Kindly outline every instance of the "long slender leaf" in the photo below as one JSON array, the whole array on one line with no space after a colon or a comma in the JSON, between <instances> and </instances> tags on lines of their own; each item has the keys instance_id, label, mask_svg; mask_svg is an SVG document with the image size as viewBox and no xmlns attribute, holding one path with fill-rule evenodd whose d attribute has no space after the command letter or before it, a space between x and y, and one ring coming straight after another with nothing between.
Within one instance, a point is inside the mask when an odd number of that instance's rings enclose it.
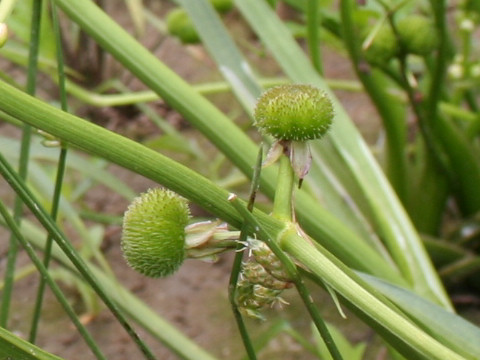
<instances>
[{"instance_id":1,"label":"long slender leaf","mask_svg":"<svg viewBox=\"0 0 480 360\"><path fill-rule=\"evenodd\" d=\"M443 308L426 300L411 292L393 285L374 277L365 274L361 274L362 278L377 288L406 313L417 323L428 332L463 356L468 358L474 354L480 355L480 329L466 320L447 311Z\"/></svg>"},{"instance_id":2,"label":"long slender leaf","mask_svg":"<svg viewBox=\"0 0 480 360\"><path fill-rule=\"evenodd\" d=\"M62 360L61 358L49 353L34 345L22 339L3 328L0 327L0 359L10 359L33 360Z\"/></svg>"}]
</instances>

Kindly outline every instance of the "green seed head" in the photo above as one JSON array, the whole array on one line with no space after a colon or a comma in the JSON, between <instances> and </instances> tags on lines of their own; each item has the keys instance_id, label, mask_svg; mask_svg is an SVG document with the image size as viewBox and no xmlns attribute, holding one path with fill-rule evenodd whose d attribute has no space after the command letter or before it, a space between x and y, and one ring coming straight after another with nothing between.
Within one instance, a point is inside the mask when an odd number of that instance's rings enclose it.
<instances>
[{"instance_id":1,"label":"green seed head","mask_svg":"<svg viewBox=\"0 0 480 360\"><path fill-rule=\"evenodd\" d=\"M382 65L386 63L395 56L397 55L399 47L396 37L391 27L387 24L383 24L374 35L371 41L368 45L365 50L365 56L366 60L372 64ZM364 37L367 38L372 30L372 28L369 28Z\"/></svg>"},{"instance_id":2,"label":"green seed head","mask_svg":"<svg viewBox=\"0 0 480 360\"><path fill-rule=\"evenodd\" d=\"M310 85L282 85L270 89L263 94L258 101L254 115L255 121L254 125L258 127L261 132L271 135L279 140L284 140L303 141L320 138L326 133L332 123L333 115L333 107L331 102L326 93Z\"/></svg>"},{"instance_id":3,"label":"green seed head","mask_svg":"<svg viewBox=\"0 0 480 360\"><path fill-rule=\"evenodd\" d=\"M398 34L400 41L404 48L409 53L424 56L429 54L437 48L439 40L433 23L429 18L419 15L412 15L399 20L396 24Z\"/></svg>"},{"instance_id":4,"label":"green seed head","mask_svg":"<svg viewBox=\"0 0 480 360\"><path fill-rule=\"evenodd\" d=\"M170 190L156 188L142 194L133 201L124 215L123 228L121 247L128 264L135 270L149 277L158 277L170 275L180 267L185 257L185 227L188 223L189 217L189 210L186 200Z\"/></svg>"},{"instance_id":5,"label":"green seed head","mask_svg":"<svg viewBox=\"0 0 480 360\"><path fill-rule=\"evenodd\" d=\"M192 44L199 43L200 39L196 30L191 20L186 11L180 8L176 8L168 13L166 20L167 28L169 33L174 36L178 37L182 43L187 44Z\"/></svg>"}]
</instances>

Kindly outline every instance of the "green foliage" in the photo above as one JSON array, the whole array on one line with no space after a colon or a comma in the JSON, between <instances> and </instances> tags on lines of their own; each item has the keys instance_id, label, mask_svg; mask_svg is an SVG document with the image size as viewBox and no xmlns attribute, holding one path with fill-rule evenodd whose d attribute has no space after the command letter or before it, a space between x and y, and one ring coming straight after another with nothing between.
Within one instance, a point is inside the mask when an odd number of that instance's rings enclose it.
<instances>
[{"instance_id":1,"label":"green foliage","mask_svg":"<svg viewBox=\"0 0 480 360\"><path fill-rule=\"evenodd\" d=\"M478 226L480 169L478 135L480 131L478 96L478 50L475 40L479 9L476 1L466 1L450 6L454 21L447 21L446 1L367 1L341 0L337 10L331 1L285 1L292 6L287 15L295 20L295 30L306 38L311 60L275 11L282 2L258 0L227 1L183 0L164 19L152 14L138 1L128 1L140 38L143 21L181 40L181 44L202 43L224 80L220 92L208 99L150 52L91 1L53 0L49 8L61 7L63 31L84 32L152 91L135 93L120 82L124 74L117 72L97 89L85 89L75 82L82 77L68 69L67 89L79 107L134 103L136 111L155 122L164 133L153 138L131 135L132 140L53 107L45 101L30 97L1 81L0 117L22 130L31 126L44 132L33 136L27 184L5 164L18 161L19 143L9 138L0 138L0 171L43 225L43 231L22 218L25 237L39 248L49 248L42 240L46 230L63 249L53 245L52 255L63 268L51 272L75 285L94 309L93 291L97 292L147 357L154 358L116 309L116 305L183 359L211 359L215 358L176 330L121 286L101 253L101 241L107 224L118 224L119 216L86 209L85 195L95 184L103 184L130 201L134 192L109 172L109 164L115 163L172 190L144 194L131 205L124 218L123 250L130 265L148 276L165 276L175 271L185 259L184 231L189 215L186 203L174 191L206 210L210 219L218 218L242 232L237 250L254 243L246 237L255 237L275 253L261 268L244 266L245 283L240 282L237 304L261 318L260 306L279 301L279 292L294 283L324 341L315 333L314 344L291 329L293 323L268 332L269 339L285 331L317 358L363 358L368 344L351 345L336 329L322 327L323 322L302 281L306 276L319 285L371 327L390 349L406 359L473 359L478 357L478 328L456 316L442 279L468 290L469 279L479 274L476 238L461 235ZM369 144L362 137L334 92L325 78L319 41L349 58L357 78L348 82L348 89L365 93L376 109L385 134L385 145ZM278 134L288 120L297 120L286 140L314 139L308 131L323 135L335 115L331 131L311 144L312 164L300 190L293 192L293 175L284 156L279 163L254 172L259 145L249 120ZM17 65L27 64L26 46L30 41L31 2L19 1L8 20L10 39L0 52ZM54 35L47 4L41 10L40 70L57 82ZM289 81L313 91L316 104L302 97L260 99L255 111L256 100L264 90L262 76L276 73L286 77L272 79L275 84ZM42 145L60 146L69 153L62 195L52 202L59 207L58 225L41 209L50 207L57 162L56 154ZM159 116L150 104L136 104L159 97L193 127L180 132ZM25 343L1 331L0 355L33 358L24 349ZM259 184L260 202L251 214L240 198L246 197L245 186L250 179ZM228 31L224 21L236 21L233 16L220 17L216 14L234 9L245 19L237 24L246 33ZM228 231L210 227L205 237L222 243ZM288 274L281 282L266 275L272 264ZM255 339L249 344L247 323L242 330L250 358L254 358ZM81 244L74 250L61 231L63 227ZM20 83L7 72L0 75L20 89ZM420 232L430 234L426 251ZM276 89L293 89L289 84L264 92L275 95ZM249 197L255 198L256 184ZM271 140L265 129L265 142ZM157 247L159 241L169 247Z\"/></svg>"}]
</instances>

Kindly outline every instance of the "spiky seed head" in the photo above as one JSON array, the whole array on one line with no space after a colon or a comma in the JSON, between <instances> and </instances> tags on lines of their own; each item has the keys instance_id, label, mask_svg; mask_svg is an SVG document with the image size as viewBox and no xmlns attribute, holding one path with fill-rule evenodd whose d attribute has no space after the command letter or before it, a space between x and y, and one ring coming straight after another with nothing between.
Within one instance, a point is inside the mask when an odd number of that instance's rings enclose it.
<instances>
[{"instance_id":1,"label":"spiky seed head","mask_svg":"<svg viewBox=\"0 0 480 360\"><path fill-rule=\"evenodd\" d=\"M257 103L254 114L254 125L263 133L268 134L279 140L305 141L322 137L327 131L331 125L334 113L332 104L326 93L310 85L292 84L294 85L283 85L271 88L262 94Z\"/></svg>"},{"instance_id":2,"label":"spiky seed head","mask_svg":"<svg viewBox=\"0 0 480 360\"><path fill-rule=\"evenodd\" d=\"M180 267L185 257L185 227L188 223L190 214L186 200L170 190L156 188L140 195L130 205L124 216L121 247L128 264L135 270L149 277L158 277L170 275Z\"/></svg>"},{"instance_id":3,"label":"spiky seed head","mask_svg":"<svg viewBox=\"0 0 480 360\"><path fill-rule=\"evenodd\" d=\"M425 16L419 15L411 15L397 21L396 26L400 41L406 51L409 53L422 56L428 55L437 48L439 41L438 36L433 21Z\"/></svg>"}]
</instances>

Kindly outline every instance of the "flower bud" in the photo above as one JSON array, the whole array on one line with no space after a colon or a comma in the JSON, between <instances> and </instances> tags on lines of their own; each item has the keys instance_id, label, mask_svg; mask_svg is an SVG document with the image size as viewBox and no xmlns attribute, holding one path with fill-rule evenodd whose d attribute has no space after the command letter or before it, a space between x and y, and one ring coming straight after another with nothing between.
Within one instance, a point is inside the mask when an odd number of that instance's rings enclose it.
<instances>
[{"instance_id":1,"label":"flower bud","mask_svg":"<svg viewBox=\"0 0 480 360\"><path fill-rule=\"evenodd\" d=\"M402 45L407 53L423 56L428 55L437 48L439 41L434 24L431 20L426 17L419 15L412 15L399 20L396 24L397 31Z\"/></svg>"},{"instance_id":2,"label":"flower bud","mask_svg":"<svg viewBox=\"0 0 480 360\"><path fill-rule=\"evenodd\" d=\"M257 240L250 239L249 242L249 246L254 257L257 262L264 267L267 272L277 279L284 282L290 282L291 280L285 270L283 265L276 255L272 251L264 242Z\"/></svg>"},{"instance_id":3,"label":"flower bud","mask_svg":"<svg viewBox=\"0 0 480 360\"><path fill-rule=\"evenodd\" d=\"M170 275L180 267L185 257L185 228L189 220L189 210L186 200L168 189L151 189L137 197L130 205L124 216L121 247L128 264L135 270L149 277L158 277Z\"/></svg>"},{"instance_id":4,"label":"flower bud","mask_svg":"<svg viewBox=\"0 0 480 360\"><path fill-rule=\"evenodd\" d=\"M283 85L272 88L268 90L260 97L256 106L254 116L255 120L254 124L262 133L271 135L278 140L295 141L303 141L320 138L327 132L332 122L334 112L332 104L326 93L310 85Z\"/></svg>"}]
</instances>

